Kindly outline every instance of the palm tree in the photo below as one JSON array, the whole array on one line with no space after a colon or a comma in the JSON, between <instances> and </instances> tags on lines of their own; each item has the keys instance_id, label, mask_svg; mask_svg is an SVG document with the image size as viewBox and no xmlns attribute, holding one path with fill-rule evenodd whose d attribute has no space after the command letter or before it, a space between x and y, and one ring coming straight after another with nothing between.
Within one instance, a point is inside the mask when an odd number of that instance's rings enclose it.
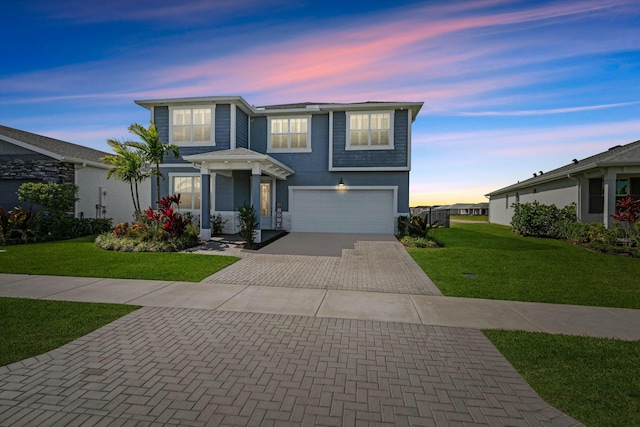
<instances>
[{"instance_id":1,"label":"palm tree","mask_svg":"<svg viewBox=\"0 0 640 427\"><path fill-rule=\"evenodd\" d=\"M127 141L119 141L115 139L110 139L106 142L111 146L115 153L103 157L100 161L113 167L107 171L107 180L113 176L118 179L129 184L136 217L140 216L141 210L138 189L138 183L149 177L149 173L143 170L144 163L140 151L129 149Z\"/></svg>"},{"instance_id":2,"label":"palm tree","mask_svg":"<svg viewBox=\"0 0 640 427\"><path fill-rule=\"evenodd\" d=\"M168 144L162 143L159 139L157 127L152 120L148 129L136 122L128 127L129 132L139 137L142 142L132 141L128 141L125 145L138 149L142 156L143 160L155 165L155 170L150 173L156 175L157 193L157 202L161 200L160 191L160 178L164 176L160 171L160 166L163 162L164 157L169 153L173 153L176 158L179 156L179 147L174 144Z\"/></svg>"}]
</instances>

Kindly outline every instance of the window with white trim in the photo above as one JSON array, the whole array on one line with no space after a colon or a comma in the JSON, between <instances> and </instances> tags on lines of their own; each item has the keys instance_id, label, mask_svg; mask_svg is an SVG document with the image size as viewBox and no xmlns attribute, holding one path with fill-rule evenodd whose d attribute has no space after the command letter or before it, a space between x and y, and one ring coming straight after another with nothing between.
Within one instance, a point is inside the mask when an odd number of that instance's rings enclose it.
<instances>
[{"instance_id":1,"label":"window with white trim","mask_svg":"<svg viewBox=\"0 0 640 427\"><path fill-rule=\"evenodd\" d=\"M206 107L187 107L171 108L170 119L171 117L170 130L171 142L177 144L206 143L212 143L214 116L214 109L208 106Z\"/></svg>"},{"instance_id":2,"label":"window with white trim","mask_svg":"<svg viewBox=\"0 0 640 427\"><path fill-rule=\"evenodd\" d=\"M310 117L276 117L268 119L269 128L268 131L268 152L300 151L307 152L311 152L311 134Z\"/></svg>"},{"instance_id":3,"label":"window with white trim","mask_svg":"<svg viewBox=\"0 0 640 427\"><path fill-rule=\"evenodd\" d=\"M201 176L196 174L192 175L178 175L170 174L172 194L180 194L180 204L179 209L184 210L189 210L198 211L201 207ZM214 201L213 194L213 176L211 176L211 190L210 199L212 204L210 209L214 209L213 205Z\"/></svg>"},{"instance_id":4,"label":"window with white trim","mask_svg":"<svg viewBox=\"0 0 640 427\"><path fill-rule=\"evenodd\" d=\"M350 150L365 149L394 149L393 136L393 128L392 124L393 118L393 112L378 112L356 113L347 112L347 119L346 149Z\"/></svg>"}]
</instances>

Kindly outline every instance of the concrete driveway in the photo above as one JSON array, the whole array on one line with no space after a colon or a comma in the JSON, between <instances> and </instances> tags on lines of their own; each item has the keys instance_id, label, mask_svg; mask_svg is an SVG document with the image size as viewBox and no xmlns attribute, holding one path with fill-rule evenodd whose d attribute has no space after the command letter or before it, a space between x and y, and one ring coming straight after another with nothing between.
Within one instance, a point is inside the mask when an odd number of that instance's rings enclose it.
<instances>
[{"instance_id":1,"label":"concrete driveway","mask_svg":"<svg viewBox=\"0 0 640 427\"><path fill-rule=\"evenodd\" d=\"M410 256L394 236L373 234L295 233L291 233L254 253L245 252L242 260L205 279L204 282L225 284L269 286L316 289L322 289L410 294L417 295L442 295L439 290Z\"/></svg>"}]
</instances>

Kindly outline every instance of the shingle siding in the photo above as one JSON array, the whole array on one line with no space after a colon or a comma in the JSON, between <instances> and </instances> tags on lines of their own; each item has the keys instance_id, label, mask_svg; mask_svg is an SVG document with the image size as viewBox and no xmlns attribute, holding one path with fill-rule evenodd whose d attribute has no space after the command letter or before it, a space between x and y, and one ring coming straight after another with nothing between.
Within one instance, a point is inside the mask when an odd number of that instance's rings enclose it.
<instances>
[{"instance_id":1,"label":"shingle siding","mask_svg":"<svg viewBox=\"0 0 640 427\"><path fill-rule=\"evenodd\" d=\"M346 150L346 112L335 112L333 116L333 167L340 168L360 167L364 168L371 167L408 167L408 110L396 110L394 114L394 149L390 150Z\"/></svg>"}]
</instances>

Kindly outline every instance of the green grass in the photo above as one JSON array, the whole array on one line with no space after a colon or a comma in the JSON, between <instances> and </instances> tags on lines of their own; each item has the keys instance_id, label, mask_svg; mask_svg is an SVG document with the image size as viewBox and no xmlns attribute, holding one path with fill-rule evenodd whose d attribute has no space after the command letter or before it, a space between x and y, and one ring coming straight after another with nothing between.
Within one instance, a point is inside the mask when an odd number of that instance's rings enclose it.
<instances>
[{"instance_id":1,"label":"green grass","mask_svg":"<svg viewBox=\"0 0 640 427\"><path fill-rule=\"evenodd\" d=\"M409 253L445 295L451 296L584 305L630 308L640 308L640 288L639 284L640 259L596 253L579 246L557 240L519 237L507 227L491 224L454 224L450 229L436 229L435 238L445 246L438 249L407 248ZM477 278L465 278L465 273L476 274Z\"/></svg>"},{"instance_id":2,"label":"green grass","mask_svg":"<svg viewBox=\"0 0 640 427\"><path fill-rule=\"evenodd\" d=\"M485 334L542 398L555 407L589 426L640 426L640 341L624 341L608 339L555 335L539 333L493 330L485 330Z\"/></svg>"},{"instance_id":3,"label":"green grass","mask_svg":"<svg viewBox=\"0 0 640 427\"><path fill-rule=\"evenodd\" d=\"M87 303L66 302L10 298L0 298L0 367L27 358L41 354L59 347L115 320L139 308L131 305Z\"/></svg>"},{"instance_id":4,"label":"green grass","mask_svg":"<svg viewBox=\"0 0 640 427\"><path fill-rule=\"evenodd\" d=\"M96 247L92 237L46 243L6 246L1 248L7 252L0 252L0 273L32 274L47 275L157 280L198 282L216 272L237 261L237 257L195 254L190 253L124 252L107 251Z\"/></svg>"},{"instance_id":5,"label":"green grass","mask_svg":"<svg viewBox=\"0 0 640 427\"><path fill-rule=\"evenodd\" d=\"M486 215L450 215L450 219L453 220L476 221L479 222L487 222L488 220L488 216Z\"/></svg>"}]
</instances>

